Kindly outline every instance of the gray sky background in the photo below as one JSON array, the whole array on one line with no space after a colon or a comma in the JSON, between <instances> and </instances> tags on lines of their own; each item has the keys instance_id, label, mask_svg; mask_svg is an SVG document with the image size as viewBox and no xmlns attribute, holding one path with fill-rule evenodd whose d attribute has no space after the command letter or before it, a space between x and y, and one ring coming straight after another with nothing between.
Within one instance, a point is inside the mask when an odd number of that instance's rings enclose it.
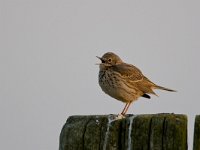
<instances>
[{"instance_id":1,"label":"gray sky background","mask_svg":"<svg viewBox=\"0 0 200 150\"><path fill-rule=\"evenodd\" d=\"M200 76L199 66L200 62L200 1L196 0L175 0L161 1L159 0L147 1L142 0L138 1L118 1L114 0L98 1L90 0L86 1L28 0L0 0L0 101L0 149L9 150L13 149L46 150L53 150L58 149L59 135L62 127L69 115L116 114L120 112L125 105L104 94L101 90L98 84L98 67L94 64L100 61L94 56L101 56L108 51L112 51L120 55L123 60L139 67L148 78L160 85L177 90L177 94L163 91L156 91L159 97L152 96L152 100L147 100L142 98L131 106L128 113L138 114L165 113L180 113L187 114L189 119L189 146L191 150L193 131L193 123L195 115L199 114L200 108L199 94Z\"/></svg>"}]
</instances>

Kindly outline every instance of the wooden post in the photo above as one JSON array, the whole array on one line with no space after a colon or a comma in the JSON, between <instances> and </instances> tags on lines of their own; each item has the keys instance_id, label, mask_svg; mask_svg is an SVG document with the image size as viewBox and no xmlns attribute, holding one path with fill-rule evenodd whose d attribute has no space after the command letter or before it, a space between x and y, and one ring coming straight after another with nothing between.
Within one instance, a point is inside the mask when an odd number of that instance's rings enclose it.
<instances>
[{"instance_id":1,"label":"wooden post","mask_svg":"<svg viewBox=\"0 0 200 150\"><path fill-rule=\"evenodd\" d=\"M196 115L195 119L194 134L194 135L193 150L200 150L200 115Z\"/></svg>"},{"instance_id":2,"label":"wooden post","mask_svg":"<svg viewBox=\"0 0 200 150\"><path fill-rule=\"evenodd\" d=\"M116 115L78 116L72 116L68 118L62 130L60 135L60 139L59 150L187 150L187 118L185 115L169 114L156 114L152 115L149 114L145 115L128 115L123 119L115 120Z\"/></svg>"}]
</instances>

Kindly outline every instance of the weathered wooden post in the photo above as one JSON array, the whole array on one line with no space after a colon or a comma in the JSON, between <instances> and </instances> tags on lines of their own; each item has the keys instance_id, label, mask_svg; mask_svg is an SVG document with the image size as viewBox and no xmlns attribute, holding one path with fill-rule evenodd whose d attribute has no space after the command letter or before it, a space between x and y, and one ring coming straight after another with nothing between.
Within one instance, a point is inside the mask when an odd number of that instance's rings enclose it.
<instances>
[{"instance_id":1,"label":"weathered wooden post","mask_svg":"<svg viewBox=\"0 0 200 150\"><path fill-rule=\"evenodd\" d=\"M195 119L194 134L193 146L193 150L200 150L200 115L196 115Z\"/></svg>"},{"instance_id":2,"label":"weathered wooden post","mask_svg":"<svg viewBox=\"0 0 200 150\"><path fill-rule=\"evenodd\" d=\"M116 115L88 116L72 116L68 118L61 132L60 137L60 141L59 150L187 150L187 118L185 115L169 114L157 114L151 115L128 115L123 119L115 120Z\"/></svg>"}]
</instances>

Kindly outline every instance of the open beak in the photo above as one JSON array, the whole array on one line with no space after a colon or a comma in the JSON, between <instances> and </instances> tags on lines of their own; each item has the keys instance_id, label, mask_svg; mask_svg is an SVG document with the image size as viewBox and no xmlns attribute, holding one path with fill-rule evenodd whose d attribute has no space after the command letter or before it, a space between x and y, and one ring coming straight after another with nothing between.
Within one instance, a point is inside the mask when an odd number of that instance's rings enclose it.
<instances>
[{"instance_id":1,"label":"open beak","mask_svg":"<svg viewBox=\"0 0 200 150\"><path fill-rule=\"evenodd\" d=\"M102 57L96 56L97 58L101 60L101 63L96 63L96 65L99 65L105 61L101 58Z\"/></svg>"},{"instance_id":2,"label":"open beak","mask_svg":"<svg viewBox=\"0 0 200 150\"><path fill-rule=\"evenodd\" d=\"M102 58L98 56L96 56L97 58L101 60L102 63L102 59ZM101 63L97 63L94 65L100 65Z\"/></svg>"},{"instance_id":3,"label":"open beak","mask_svg":"<svg viewBox=\"0 0 200 150\"><path fill-rule=\"evenodd\" d=\"M99 59L102 60L102 58L98 56L95 56Z\"/></svg>"}]
</instances>

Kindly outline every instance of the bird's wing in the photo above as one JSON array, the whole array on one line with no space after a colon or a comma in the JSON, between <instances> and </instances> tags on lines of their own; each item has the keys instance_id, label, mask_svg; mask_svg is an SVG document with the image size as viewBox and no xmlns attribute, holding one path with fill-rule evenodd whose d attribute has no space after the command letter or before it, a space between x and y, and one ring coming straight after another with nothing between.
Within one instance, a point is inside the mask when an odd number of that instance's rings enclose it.
<instances>
[{"instance_id":1,"label":"bird's wing","mask_svg":"<svg viewBox=\"0 0 200 150\"><path fill-rule=\"evenodd\" d=\"M130 64L129 64L124 63L120 64L113 66L113 70L121 74L122 77L131 79L131 81L136 82L143 80L144 77L141 71L136 67Z\"/></svg>"}]
</instances>

